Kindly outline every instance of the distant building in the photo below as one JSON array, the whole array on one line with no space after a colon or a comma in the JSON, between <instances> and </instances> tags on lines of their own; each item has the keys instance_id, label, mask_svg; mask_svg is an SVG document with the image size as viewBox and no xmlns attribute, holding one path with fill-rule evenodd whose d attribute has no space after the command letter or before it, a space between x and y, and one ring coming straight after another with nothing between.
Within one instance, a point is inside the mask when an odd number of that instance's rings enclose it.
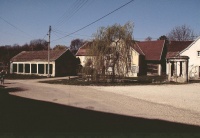
<instances>
[{"instance_id":1,"label":"distant building","mask_svg":"<svg viewBox=\"0 0 200 138\"><path fill-rule=\"evenodd\" d=\"M188 75L189 79L199 79L200 77L200 37L199 37L194 41L171 41L168 47L168 52L166 58L178 57L185 56L189 57L188 68ZM178 62L172 62L172 63L167 62L167 69L166 73L169 74L169 69L171 72L171 74L175 74L178 76L176 77L182 76L182 73L181 73L184 67L182 62L176 61ZM171 64L171 68L169 67L170 65Z\"/></svg>"},{"instance_id":2,"label":"distant building","mask_svg":"<svg viewBox=\"0 0 200 138\"><path fill-rule=\"evenodd\" d=\"M77 56L80 60L80 63L84 68L87 63L89 59L90 60L92 56L93 55L91 55L88 53L90 48L92 44L92 42L88 42L84 44L82 44L84 45L80 47L75 55L76 55L76 58Z\"/></svg>"},{"instance_id":3,"label":"distant building","mask_svg":"<svg viewBox=\"0 0 200 138\"><path fill-rule=\"evenodd\" d=\"M144 54L145 60L142 62L146 62L140 67L144 70L146 69L146 74L149 75L162 75L163 72L165 72L166 65L166 61L165 59L167 51L165 43L165 40L158 40L154 41L142 41L136 42L139 47ZM145 65L146 63L146 67Z\"/></svg>"},{"instance_id":4,"label":"distant building","mask_svg":"<svg viewBox=\"0 0 200 138\"><path fill-rule=\"evenodd\" d=\"M131 47L131 51L130 64L129 77L135 77L143 75L161 75L163 71L164 72L165 72L166 66L166 61L165 59L167 51L166 50L165 41L163 40L159 40L155 41L143 41L141 42L137 41L132 43ZM93 55L89 55L89 53L88 52L92 44L92 42L88 42L81 47L79 49L77 53L76 52L76 57L79 57L81 62L81 65L84 67L86 65Z\"/></svg>"},{"instance_id":5,"label":"distant building","mask_svg":"<svg viewBox=\"0 0 200 138\"><path fill-rule=\"evenodd\" d=\"M48 51L24 51L15 56L10 60L10 73L23 74L33 74L41 76L47 76L48 74ZM66 50L51 50L50 53L49 72L52 77L58 76L75 75L76 73L76 66L77 61L74 55L68 49Z\"/></svg>"}]
</instances>

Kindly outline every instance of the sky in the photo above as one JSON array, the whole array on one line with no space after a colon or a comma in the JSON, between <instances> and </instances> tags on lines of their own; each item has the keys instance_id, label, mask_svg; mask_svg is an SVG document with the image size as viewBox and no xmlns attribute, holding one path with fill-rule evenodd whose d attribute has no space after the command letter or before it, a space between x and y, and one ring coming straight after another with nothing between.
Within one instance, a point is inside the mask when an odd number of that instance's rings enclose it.
<instances>
[{"instance_id":1,"label":"sky","mask_svg":"<svg viewBox=\"0 0 200 138\"><path fill-rule=\"evenodd\" d=\"M134 39L142 41L149 36L154 39L158 39L160 36L168 34L175 26L187 25L193 30L195 34L200 35L200 8L199 10L200 0L128 0L0 0L0 46L7 45L15 45L13 44L23 45L35 39L44 39L48 41L48 35L49 25L52 29L51 34L51 47L58 45L64 45L69 46L72 40L77 39L92 40L94 35L100 27L107 27L116 24L123 25L128 22L133 22L134 25L133 34ZM121 6L129 2L131 2L125 6L121 7ZM109 16L103 17L108 14Z\"/></svg>"}]
</instances>

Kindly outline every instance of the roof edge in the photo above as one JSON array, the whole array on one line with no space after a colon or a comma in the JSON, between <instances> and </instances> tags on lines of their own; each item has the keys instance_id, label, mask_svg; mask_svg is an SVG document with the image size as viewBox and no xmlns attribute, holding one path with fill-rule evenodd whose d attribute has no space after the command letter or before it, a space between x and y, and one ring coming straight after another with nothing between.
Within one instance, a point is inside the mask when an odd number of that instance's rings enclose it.
<instances>
[{"instance_id":1,"label":"roof edge","mask_svg":"<svg viewBox=\"0 0 200 138\"><path fill-rule=\"evenodd\" d=\"M163 44L162 51L160 55L160 60L162 60L162 56L164 49L165 44L165 40L164 39Z\"/></svg>"},{"instance_id":2,"label":"roof edge","mask_svg":"<svg viewBox=\"0 0 200 138\"><path fill-rule=\"evenodd\" d=\"M141 51L144 56L145 54L138 44L139 43L135 42L137 46Z\"/></svg>"},{"instance_id":3,"label":"roof edge","mask_svg":"<svg viewBox=\"0 0 200 138\"><path fill-rule=\"evenodd\" d=\"M87 42L80 47L79 48L75 55L76 56L80 56L78 55L77 54L82 47L83 47L87 44L91 42L92 41L89 41Z\"/></svg>"},{"instance_id":4,"label":"roof edge","mask_svg":"<svg viewBox=\"0 0 200 138\"><path fill-rule=\"evenodd\" d=\"M68 51L70 49L66 48L68 49L63 50L62 54L59 55L61 56L58 56L55 60L51 60L54 61L61 57L64 53Z\"/></svg>"},{"instance_id":5,"label":"roof edge","mask_svg":"<svg viewBox=\"0 0 200 138\"><path fill-rule=\"evenodd\" d=\"M196 38L190 45L180 52L178 53L181 54L187 50L193 45L200 39L200 36Z\"/></svg>"}]
</instances>

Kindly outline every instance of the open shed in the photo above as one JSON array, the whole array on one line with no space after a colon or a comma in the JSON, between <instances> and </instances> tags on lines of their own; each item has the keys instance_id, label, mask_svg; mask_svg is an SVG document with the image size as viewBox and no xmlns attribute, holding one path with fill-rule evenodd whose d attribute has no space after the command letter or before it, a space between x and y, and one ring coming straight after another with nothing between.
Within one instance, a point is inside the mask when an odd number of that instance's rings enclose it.
<instances>
[{"instance_id":1,"label":"open shed","mask_svg":"<svg viewBox=\"0 0 200 138\"><path fill-rule=\"evenodd\" d=\"M33 74L41 76L47 76L48 74L48 51L22 51L22 52L15 56L10 60L10 73L23 74ZM50 52L49 69L49 73L52 77L59 76L74 75L76 72L76 59L74 55L70 52L71 51L67 49L65 50L51 50Z\"/></svg>"}]
</instances>

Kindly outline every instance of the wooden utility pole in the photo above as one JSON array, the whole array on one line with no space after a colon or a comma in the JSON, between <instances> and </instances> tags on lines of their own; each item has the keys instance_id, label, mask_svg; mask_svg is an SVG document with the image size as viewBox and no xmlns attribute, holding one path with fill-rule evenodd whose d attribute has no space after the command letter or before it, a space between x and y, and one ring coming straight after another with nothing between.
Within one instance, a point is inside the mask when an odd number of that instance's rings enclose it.
<instances>
[{"instance_id":1,"label":"wooden utility pole","mask_svg":"<svg viewBox=\"0 0 200 138\"><path fill-rule=\"evenodd\" d=\"M48 32L49 37L48 48L48 76L46 77L50 77L50 42L51 30L51 26L49 26L49 34Z\"/></svg>"}]
</instances>

